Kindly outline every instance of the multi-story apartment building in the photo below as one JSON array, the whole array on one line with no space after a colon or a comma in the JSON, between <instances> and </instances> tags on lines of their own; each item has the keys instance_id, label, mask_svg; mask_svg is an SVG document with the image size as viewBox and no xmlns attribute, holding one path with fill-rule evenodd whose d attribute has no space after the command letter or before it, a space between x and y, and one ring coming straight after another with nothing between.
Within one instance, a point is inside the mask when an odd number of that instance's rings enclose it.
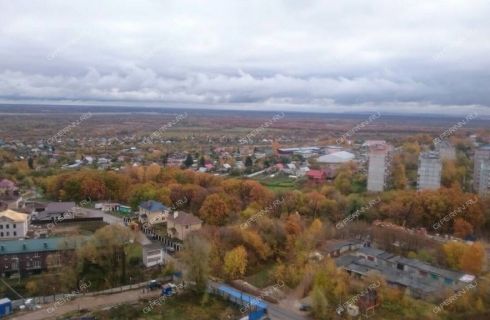
<instances>
[{"instance_id":1,"label":"multi-story apartment building","mask_svg":"<svg viewBox=\"0 0 490 320\"><path fill-rule=\"evenodd\" d=\"M43 271L53 267L60 267L67 263L73 258L74 250L86 240L85 238L42 238L36 239L10 241L0 241L0 276L9 276L13 274L19 274L23 275Z\"/></svg>"},{"instance_id":2,"label":"multi-story apartment building","mask_svg":"<svg viewBox=\"0 0 490 320\"><path fill-rule=\"evenodd\" d=\"M422 190L426 189L433 190L440 188L441 178L442 164L440 156L438 152L430 151L428 152L422 152L419 157L418 180L418 190Z\"/></svg>"},{"instance_id":3,"label":"multi-story apartment building","mask_svg":"<svg viewBox=\"0 0 490 320\"><path fill-rule=\"evenodd\" d=\"M453 145L452 145L448 142L449 141L443 140L436 144L435 148L439 153L441 160L455 160L456 158L456 151Z\"/></svg>"},{"instance_id":4,"label":"multi-story apartment building","mask_svg":"<svg viewBox=\"0 0 490 320\"><path fill-rule=\"evenodd\" d=\"M383 191L386 186L390 170L391 156L392 150L392 146L383 141L378 142L380 143L372 144L369 148L368 170L367 189L368 191L377 192Z\"/></svg>"},{"instance_id":5,"label":"multi-story apartment building","mask_svg":"<svg viewBox=\"0 0 490 320\"><path fill-rule=\"evenodd\" d=\"M480 180L482 175L481 174L482 163L486 160L490 160L490 145L486 145L479 148L475 151L474 160L473 184L473 187L474 191L480 193Z\"/></svg>"},{"instance_id":6,"label":"multi-story apartment building","mask_svg":"<svg viewBox=\"0 0 490 320\"><path fill-rule=\"evenodd\" d=\"M479 178L479 188L478 193L482 196L484 196L490 194L490 160L483 160L485 161L481 161L481 164Z\"/></svg>"}]
</instances>

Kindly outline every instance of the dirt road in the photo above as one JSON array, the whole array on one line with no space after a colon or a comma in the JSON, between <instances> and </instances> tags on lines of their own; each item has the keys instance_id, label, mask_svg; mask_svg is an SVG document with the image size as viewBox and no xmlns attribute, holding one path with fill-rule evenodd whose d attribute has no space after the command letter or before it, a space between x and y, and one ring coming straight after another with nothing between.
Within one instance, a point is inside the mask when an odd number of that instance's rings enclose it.
<instances>
[{"instance_id":1,"label":"dirt road","mask_svg":"<svg viewBox=\"0 0 490 320\"><path fill-rule=\"evenodd\" d=\"M101 295L93 297L83 297L69 301L61 305L55 307L54 304L47 304L42 306L43 308L37 311L23 312L17 312L14 316L9 318L11 320L32 320L53 319L69 312L75 311L79 309L93 310L115 305L122 303L136 301L142 298L151 298L159 296L159 290L155 290L148 293L143 293L141 288L135 290L127 291L120 293L105 295Z\"/></svg>"}]
</instances>

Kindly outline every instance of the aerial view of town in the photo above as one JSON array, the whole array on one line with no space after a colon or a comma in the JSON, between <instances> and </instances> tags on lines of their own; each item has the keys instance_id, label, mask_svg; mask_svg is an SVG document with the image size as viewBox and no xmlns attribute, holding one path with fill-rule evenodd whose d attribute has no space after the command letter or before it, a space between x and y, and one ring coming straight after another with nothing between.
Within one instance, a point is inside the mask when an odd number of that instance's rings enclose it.
<instances>
[{"instance_id":1,"label":"aerial view of town","mask_svg":"<svg viewBox=\"0 0 490 320\"><path fill-rule=\"evenodd\" d=\"M485 1L250 0L32 1L0 1L0 319L19 320L364 320L490 320L490 3Z\"/></svg>"}]
</instances>

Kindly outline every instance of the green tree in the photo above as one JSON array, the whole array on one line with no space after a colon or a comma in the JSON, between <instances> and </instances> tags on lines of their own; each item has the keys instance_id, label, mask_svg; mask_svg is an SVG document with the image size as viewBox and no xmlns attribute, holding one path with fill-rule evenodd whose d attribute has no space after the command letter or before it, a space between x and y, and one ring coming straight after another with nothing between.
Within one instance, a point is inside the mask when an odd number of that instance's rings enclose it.
<instances>
[{"instance_id":1,"label":"green tree","mask_svg":"<svg viewBox=\"0 0 490 320\"><path fill-rule=\"evenodd\" d=\"M246 270L247 264L247 253L245 248L241 245L226 253L224 260L224 271L228 279L233 280L243 276Z\"/></svg>"},{"instance_id":2,"label":"green tree","mask_svg":"<svg viewBox=\"0 0 490 320\"><path fill-rule=\"evenodd\" d=\"M251 157L249 156L247 156L245 160L245 165L247 168L251 168L253 165L253 161Z\"/></svg>"},{"instance_id":3,"label":"green tree","mask_svg":"<svg viewBox=\"0 0 490 320\"><path fill-rule=\"evenodd\" d=\"M315 287L312 292L311 296L312 304L312 308L313 314L316 319L331 319L331 317L329 317L328 308L328 301L323 291L320 287Z\"/></svg>"},{"instance_id":4,"label":"green tree","mask_svg":"<svg viewBox=\"0 0 490 320\"><path fill-rule=\"evenodd\" d=\"M206 290L210 269L209 264L210 258L211 246L207 240L203 236L193 233L187 237L182 254L182 260L187 268L186 276L188 280L196 283L195 288L197 292L203 292Z\"/></svg>"},{"instance_id":5,"label":"green tree","mask_svg":"<svg viewBox=\"0 0 490 320\"><path fill-rule=\"evenodd\" d=\"M193 158L191 154L188 154L184 162L184 166L188 168L192 166L193 164Z\"/></svg>"}]
</instances>

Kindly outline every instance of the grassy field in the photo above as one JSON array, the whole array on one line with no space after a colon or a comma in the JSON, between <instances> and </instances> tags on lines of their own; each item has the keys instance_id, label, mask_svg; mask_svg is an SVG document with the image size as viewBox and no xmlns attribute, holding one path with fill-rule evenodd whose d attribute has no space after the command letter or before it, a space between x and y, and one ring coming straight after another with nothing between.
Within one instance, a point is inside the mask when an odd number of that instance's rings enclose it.
<instances>
[{"instance_id":1,"label":"grassy field","mask_svg":"<svg viewBox=\"0 0 490 320\"><path fill-rule=\"evenodd\" d=\"M245 282L246 281L255 286L259 288L264 288L275 283L271 276L271 272L276 264L272 263L268 265L260 268L257 273L251 275L245 278Z\"/></svg>"},{"instance_id":2,"label":"grassy field","mask_svg":"<svg viewBox=\"0 0 490 320\"><path fill-rule=\"evenodd\" d=\"M254 178L256 180L273 191L289 191L297 189L301 179L290 178L285 174L277 174L272 177L268 174L266 175L261 175Z\"/></svg>"},{"instance_id":3,"label":"grassy field","mask_svg":"<svg viewBox=\"0 0 490 320\"><path fill-rule=\"evenodd\" d=\"M57 224L52 230L51 237L58 236L66 236L83 235L88 236L93 234L97 230L107 225L105 222L101 221L85 221L87 222L67 223Z\"/></svg>"}]
</instances>

